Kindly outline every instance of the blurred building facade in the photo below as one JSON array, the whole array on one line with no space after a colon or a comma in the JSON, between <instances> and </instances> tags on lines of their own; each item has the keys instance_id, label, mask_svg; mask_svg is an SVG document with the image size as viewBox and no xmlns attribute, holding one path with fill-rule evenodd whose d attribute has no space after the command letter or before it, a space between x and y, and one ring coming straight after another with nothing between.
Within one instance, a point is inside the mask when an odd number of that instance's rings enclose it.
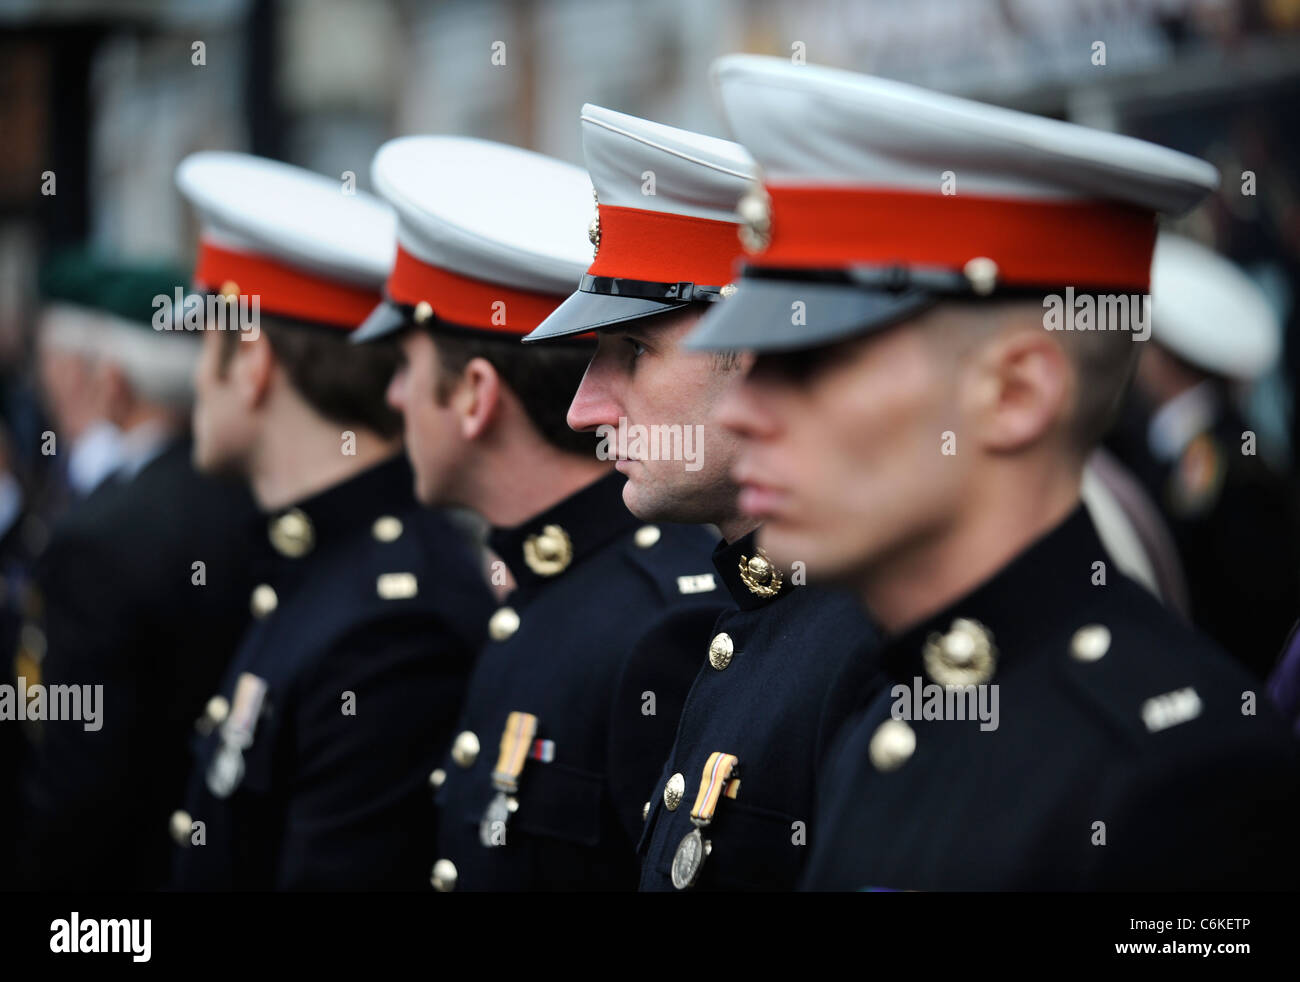
<instances>
[{"instance_id":1,"label":"blurred building facade","mask_svg":"<svg viewBox=\"0 0 1300 982\"><path fill-rule=\"evenodd\" d=\"M1300 0L631 0L0 0L0 369L9 376L23 371L37 262L50 246L85 239L114 254L186 258L196 233L170 178L179 159L200 148L251 150L369 186L369 157L383 140L402 133L451 132L511 142L580 163L579 108L585 100L717 135L725 135L709 89L707 66L719 54L743 49L873 73L1158 140L1216 161L1224 173L1224 191L1184 222L1186 230L1237 258L1265 285L1296 335L1295 295L1300 285L1300 126ZM1266 445L1284 455L1291 422L1289 380L1300 374L1300 357L1289 343L1288 371L1255 397ZM1254 195L1241 192L1246 172L1254 175Z\"/></svg>"}]
</instances>

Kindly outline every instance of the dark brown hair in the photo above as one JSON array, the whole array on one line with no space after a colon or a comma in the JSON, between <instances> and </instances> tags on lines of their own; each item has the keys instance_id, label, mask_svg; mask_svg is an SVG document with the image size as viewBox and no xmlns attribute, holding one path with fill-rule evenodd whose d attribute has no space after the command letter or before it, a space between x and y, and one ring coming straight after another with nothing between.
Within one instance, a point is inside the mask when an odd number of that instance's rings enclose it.
<instances>
[{"instance_id":1,"label":"dark brown hair","mask_svg":"<svg viewBox=\"0 0 1300 982\"><path fill-rule=\"evenodd\" d=\"M299 395L323 418L342 424L361 426L388 440L402 434L402 418L386 401L387 387L398 365L399 355L395 342L387 339L362 345L351 345L346 332L338 329L262 315L260 324L275 357ZM232 331L223 333L221 368L223 373L244 333Z\"/></svg>"},{"instance_id":2,"label":"dark brown hair","mask_svg":"<svg viewBox=\"0 0 1300 982\"><path fill-rule=\"evenodd\" d=\"M513 336L483 337L440 330L429 330L437 349L440 366L440 376L436 396L440 404L446 404L454 385L472 359L481 357L489 362L522 404L530 421L548 443L562 451L587 456L593 456L597 440L593 432L578 433L569 428L566 420L569 407L582 379L594 348L587 342L525 345Z\"/></svg>"}]
</instances>

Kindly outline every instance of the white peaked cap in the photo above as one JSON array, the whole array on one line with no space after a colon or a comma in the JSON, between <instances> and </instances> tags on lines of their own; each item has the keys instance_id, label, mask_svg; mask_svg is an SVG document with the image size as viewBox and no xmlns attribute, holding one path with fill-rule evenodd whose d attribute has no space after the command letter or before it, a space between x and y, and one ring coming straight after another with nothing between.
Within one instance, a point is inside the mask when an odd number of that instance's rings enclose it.
<instances>
[{"instance_id":1,"label":"white peaked cap","mask_svg":"<svg viewBox=\"0 0 1300 982\"><path fill-rule=\"evenodd\" d=\"M581 168L520 148L477 139L452 136L412 136L392 140L381 146L372 163L372 180L378 192L395 207L398 217L398 254L386 285L387 300L355 336L356 341L370 340L414 323L519 336L534 328L576 285L591 257L585 229L592 202L591 182Z\"/></svg>"},{"instance_id":2,"label":"white peaked cap","mask_svg":"<svg viewBox=\"0 0 1300 982\"><path fill-rule=\"evenodd\" d=\"M1193 365L1211 373L1233 379L1250 380L1263 376L1274 366L1281 353L1282 331L1279 319L1263 290L1235 264L1195 241L1164 232L1157 239L1152 270L1152 339Z\"/></svg>"},{"instance_id":3,"label":"white peaked cap","mask_svg":"<svg viewBox=\"0 0 1300 982\"><path fill-rule=\"evenodd\" d=\"M584 159L600 204L683 215L736 223L735 205L757 176L752 156L740 144L647 120L587 103L581 114ZM653 180L654 193L646 193L647 171Z\"/></svg>"},{"instance_id":4,"label":"white peaked cap","mask_svg":"<svg viewBox=\"0 0 1300 982\"><path fill-rule=\"evenodd\" d=\"M259 295L262 311L352 329L366 317L392 264L395 246L395 220L391 207L366 192L345 189L344 183L285 163L240 153L204 151L190 155L179 164L175 179L182 194L194 205L201 221L201 239L194 279L203 286L228 294Z\"/></svg>"},{"instance_id":5,"label":"white peaked cap","mask_svg":"<svg viewBox=\"0 0 1300 982\"><path fill-rule=\"evenodd\" d=\"M525 341L563 337L675 310L692 301L712 302L731 279L733 264L741 252L736 204L757 178L751 155L739 144L587 104L580 115L585 159L598 200L598 215L590 230L596 253L577 291Z\"/></svg>"},{"instance_id":6,"label":"white peaked cap","mask_svg":"<svg viewBox=\"0 0 1300 982\"><path fill-rule=\"evenodd\" d=\"M700 347L778 349L821 345L903 320L945 296L986 296L1016 291L1147 292L1158 214L1186 212L1218 185L1218 173L1207 162L1141 140L942 94L899 82L755 55L732 55L715 61L712 76L731 133L752 153L763 173L763 191L740 202L747 265L736 295L713 309L689 342ZM805 303L803 318L790 318L793 301Z\"/></svg>"}]
</instances>

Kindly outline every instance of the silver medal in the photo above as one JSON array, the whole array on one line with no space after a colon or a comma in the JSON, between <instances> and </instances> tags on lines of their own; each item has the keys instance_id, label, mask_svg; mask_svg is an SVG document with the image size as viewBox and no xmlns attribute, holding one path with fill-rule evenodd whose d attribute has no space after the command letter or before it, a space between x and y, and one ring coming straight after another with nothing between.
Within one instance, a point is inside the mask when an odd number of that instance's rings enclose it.
<instances>
[{"instance_id":1,"label":"silver medal","mask_svg":"<svg viewBox=\"0 0 1300 982\"><path fill-rule=\"evenodd\" d=\"M487 848L495 848L505 844L505 830L511 814L518 808L517 800L503 792L499 791L489 804L480 823L480 843Z\"/></svg>"},{"instance_id":2,"label":"silver medal","mask_svg":"<svg viewBox=\"0 0 1300 982\"><path fill-rule=\"evenodd\" d=\"M242 780L245 770L245 763L241 746L224 741L210 765L207 774L207 786L214 796L224 799L230 796Z\"/></svg>"},{"instance_id":3,"label":"silver medal","mask_svg":"<svg viewBox=\"0 0 1300 982\"><path fill-rule=\"evenodd\" d=\"M681 841L674 856L671 869L672 882L675 888L681 890L690 888L695 882L705 859L710 851L710 843L704 839L698 827L692 829Z\"/></svg>"}]
</instances>

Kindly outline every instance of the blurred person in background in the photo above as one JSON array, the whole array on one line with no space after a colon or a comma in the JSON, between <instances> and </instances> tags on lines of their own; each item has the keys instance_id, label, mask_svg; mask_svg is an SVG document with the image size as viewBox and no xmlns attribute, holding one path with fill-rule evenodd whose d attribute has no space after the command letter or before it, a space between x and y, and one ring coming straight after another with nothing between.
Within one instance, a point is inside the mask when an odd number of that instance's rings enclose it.
<instances>
[{"instance_id":1,"label":"blurred person in background","mask_svg":"<svg viewBox=\"0 0 1300 982\"><path fill-rule=\"evenodd\" d=\"M86 250L64 250L44 265L40 274L40 291L44 303L37 327L37 369L42 400L52 426L55 443L51 453L55 473L45 507L60 509L75 500L85 498L112 478L124 461L123 432L111 416L107 393L112 383L121 391L121 362L102 357L122 335L106 326L107 318L93 295L102 288L98 260ZM64 452L59 454L57 442L64 442Z\"/></svg>"},{"instance_id":2,"label":"blurred person in background","mask_svg":"<svg viewBox=\"0 0 1300 982\"><path fill-rule=\"evenodd\" d=\"M1171 529L1186 575L1192 620L1260 678L1268 674L1300 605L1300 524L1296 488L1286 475L1274 469L1256 445L1256 437L1235 403L1238 387L1263 377L1275 364L1281 352L1281 326L1265 295L1236 265L1193 240L1165 233L1158 239L1152 266L1152 332L1140 355L1132 394L1123 421L1110 439L1116 452L1148 489Z\"/></svg>"},{"instance_id":3,"label":"blurred person in background","mask_svg":"<svg viewBox=\"0 0 1300 982\"><path fill-rule=\"evenodd\" d=\"M246 154L211 152L188 156L177 171L177 184L200 216L202 228L194 278L211 311L196 372L195 460L202 472L235 474L249 485L257 504L253 589L243 595L255 616L199 725L196 756L182 807L172 814L173 887L186 890L353 889L427 889L434 817L427 779L450 735L492 603L471 546L442 512L425 510L413 499L413 474L402 452L401 417L385 404L385 390L398 362L393 344L352 348L349 335L375 306L394 251L394 221L389 207L366 193L346 194L339 183L306 170ZM160 843L166 831L160 822L147 830ZM215 303L226 303L231 313L222 325Z\"/></svg>"},{"instance_id":4,"label":"blurred person in background","mask_svg":"<svg viewBox=\"0 0 1300 982\"><path fill-rule=\"evenodd\" d=\"M27 685L103 686L96 729L74 720L33 720L26 723L32 746L23 774L23 827L18 852L22 883L37 889L150 889L164 881L167 852L157 836L186 773L185 737L231 653L247 613L244 580L248 549L244 527L252 508L246 492L196 475L186 427L198 338L191 334L153 330L156 296L169 297L187 281L181 270L162 265L121 264L84 253L59 259L59 305L48 309L42 327L46 392L56 423L54 454L82 454L66 471L81 496L56 523L49 545L37 564L13 674Z\"/></svg>"}]
</instances>

